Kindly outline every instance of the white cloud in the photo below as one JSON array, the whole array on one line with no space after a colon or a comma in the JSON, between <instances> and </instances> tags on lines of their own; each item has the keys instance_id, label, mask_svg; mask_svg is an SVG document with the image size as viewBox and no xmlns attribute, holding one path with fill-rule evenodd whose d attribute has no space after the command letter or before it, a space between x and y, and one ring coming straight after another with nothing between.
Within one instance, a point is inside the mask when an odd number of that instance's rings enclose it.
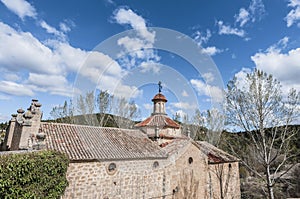
<instances>
[{"instance_id":1,"label":"white cloud","mask_svg":"<svg viewBox=\"0 0 300 199\"><path fill-rule=\"evenodd\" d=\"M125 49L119 53L118 56L119 57L118 61L121 66L126 68L129 70L133 68L138 66L141 68L141 72L151 72L158 73L160 69L159 62L160 58L157 54L152 48L155 40L155 32L148 30L146 24L145 19L134 12L130 9L121 8L115 11L113 16L117 23L122 24L120 25L128 24L134 29L137 35L133 36L126 36L118 39L118 45Z\"/></svg>"},{"instance_id":2,"label":"white cloud","mask_svg":"<svg viewBox=\"0 0 300 199\"><path fill-rule=\"evenodd\" d=\"M242 68L239 72L235 74L236 82L237 82L236 85L238 89L243 90L247 90L249 86L246 81L247 77L247 73L248 74L252 72L250 68Z\"/></svg>"},{"instance_id":3,"label":"white cloud","mask_svg":"<svg viewBox=\"0 0 300 199\"><path fill-rule=\"evenodd\" d=\"M241 28L242 27L250 20L250 14L245 8L241 8L238 15L235 16L236 20L236 23L239 23Z\"/></svg>"},{"instance_id":4,"label":"white cloud","mask_svg":"<svg viewBox=\"0 0 300 199\"><path fill-rule=\"evenodd\" d=\"M152 44L141 39L137 38L131 38L127 36L123 37L118 40L118 45L123 46L126 50L128 52L134 51L138 51L144 48L151 48L152 46Z\"/></svg>"},{"instance_id":5,"label":"white cloud","mask_svg":"<svg viewBox=\"0 0 300 199\"><path fill-rule=\"evenodd\" d=\"M250 4L248 9L251 14L251 21L254 22L255 22L257 18L258 19L260 20L263 15L264 15L266 11L265 10L264 4L263 4L262 0L252 0Z\"/></svg>"},{"instance_id":6,"label":"white cloud","mask_svg":"<svg viewBox=\"0 0 300 199\"><path fill-rule=\"evenodd\" d=\"M133 38L126 36L124 37L119 39L118 41L118 45L124 47L125 50L121 52L118 56L122 58L122 60L128 69L137 65L138 60L146 60L159 61L160 57L152 50L153 44L146 41L146 40L134 37L135 38Z\"/></svg>"},{"instance_id":7,"label":"white cloud","mask_svg":"<svg viewBox=\"0 0 300 199\"><path fill-rule=\"evenodd\" d=\"M127 99L134 98L135 98L142 95L142 91L138 89L138 88L134 86L130 86L121 84L119 84L115 89L113 92L114 96L121 97L121 98L123 97Z\"/></svg>"},{"instance_id":8,"label":"white cloud","mask_svg":"<svg viewBox=\"0 0 300 199\"><path fill-rule=\"evenodd\" d=\"M101 89L113 91L114 87L114 83L119 82L124 72L119 64L108 56L99 52L89 52L73 47L69 44L58 40L48 40L42 43L28 32L17 31L6 24L0 22L0 54L0 64L4 73L5 82L8 88L2 87L1 92L13 95L33 95L33 92L46 92L59 95L70 96L73 90L66 76L79 72L79 74L97 84L101 81ZM124 85L120 85L120 92L123 96L127 92L132 93L135 88ZM17 74L22 71L22 78L17 78L17 76L12 74ZM25 92L14 93L18 90L22 90ZM132 95L137 96L136 92ZM22 85L17 82L22 82Z\"/></svg>"},{"instance_id":9,"label":"white cloud","mask_svg":"<svg viewBox=\"0 0 300 199\"><path fill-rule=\"evenodd\" d=\"M64 41L65 39L66 41L66 35L62 32L51 26L43 20L40 22L40 26L45 29L47 33L52 34L56 36L60 39ZM62 28L68 28L66 27L62 26L64 27Z\"/></svg>"},{"instance_id":10,"label":"white cloud","mask_svg":"<svg viewBox=\"0 0 300 199\"><path fill-rule=\"evenodd\" d=\"M21 96L33 96L34 94L33 90L31 88L24 86L24 85L9 81L0 81L0 92L2 92L10 95Z\"/></svg>"},{"instance_id":11,"label":"white cloud","mask_svg":"<svg viewBox=\"0 0 300 199\"><path fill-rule=\"evenodd\" d=\"M35 18L37 14L35 9L31 4L24 0L1 0L1 1L6 7L17 15L18 15L23 21L25 17L30 17Z\"/></svg>"},{"instance_id":12,"label":"white cloud","mask_svg":"<svg viewBox=\"0 0 300 199\"><path fill-rule=\"evenodd\" d=\"M199 32L201 31L197 31L193 34L195 34L194 40L196 41L199 46L203 46L201 45L204 44L208 42L212 35L211 36L211 31L207 29L206 32L206 34Z\"/></svg>"},{"instance_id":13,"label":"white cloud","mask_svg":"<svg viewBox=\"0 0 300 199\"><path fill-rule=\"evenodd\" d=\"M235 15L235 23L239 24L240 27L244 27L248 22L252 22L252 23L256 21L256 19L260 20L265 13L265 9L262 0L252 0L248 8L240 8L239 13L238 15Z\"/></svg>"},{"instance_id":14,"label":"white cloud","mask_svg":"<svg viewBox=\"0 0 300 199\"><path fill-rule=\"evenodd\" d=\"M196 79L191 79L190 81L192 85L196 90L200 96L207 96L211 98L211 101L218 102L222 102L224 98L224 94L221 88L207 84L206 85L203 81Z\"/></svg>"},{"instance_id":15,"label":"white cloud","mask_svg":"<svg viewBox=\"0 0 300 199\"><path fill-rule=\"evenodd\" d=\"M215 79L214 75L212 74L214 73L209 72L207 73L203 73L202 76L204 78L205 82L209 84L210 83L212 83Z\"/></svg>"},{"instance_id":16,"label":"white cloud","mask_svg":"<svg viewBox=\"0 0 300 199\"><path fill-rule=\"evenodd\" d=\"M266 51L267 52L280 52L287 47L288 41L289 43L289 39L288 37L284 37L275 44L270 46Z\"/></svg>"},{"instance_id":17,"label":"white cloud","mask_svg":"<svg viewBox=\"0 0 300 199\"><path fill-rule=\"evenodd\" d=\"M298 0L290 0L288 6L293 8L288 14L285 18L285 19L287 23L287 27L289 27L293 25L295 23L299 22L300 20L300 1ZM298 23L298 27L299 25L300 23Z\"/></svg>"},{"instance_id":18,"label":"white cloud","mask_svg":"<svg viewBox=\"0 0 300 199\"><path fill-rule=\"evenodd\" d=\"M130 9L126 9L122 8L115 11L114 18L117 22L118 23L123 25L126 24L132 25L130 26L134 29L135 29L140 36L148 41L148 42L153 43L154 43L155 36L155 32L152 32L147 29L145 20Z\"/></svg>"},{"instance_id":19,"label":"white cloud","mask_svg":"<svg viewBox=\"0 0 300 199\"><path fill-rule=\"evenodd\" d=\"M222 50L218 49L214 46L210 47L203 48L202 47L201 52L210 56L212 56L218 53L222 52Z\"/></svg>"},{"instance_id":20,"label":"white cloud","mask_svg":"<svg viewBox=\"0 0 300 199\"><path fill-rule=\"evenodd\" d=\"M59 61L55 58L51 49L44 45L38 40L29 32L25 32L17 31L6 24L0 22L0 65L8 70L14 71L19 70L29 70L33 72L37 72L51 74L57 74L62 72L62 67L56 62Z\"/></svg>"},{"instance_id":21,"label":"white cloud","mask_svg":"<svg viewBox=\"0 0 300 199\"><path fill-rule=\"evenodd\" d=\"M210 56L212 56L218 53L222 52L222 50L216 48L215 46L203 47L203 44L206 44L208 42L212 35L211 36L211 31L207 29L205 34L200 32L201 31L197 31L193 34L195 35L194 38L195 42L197 42L197 45L201 47L201 52Z\"/></svg>"},{"instance_id":22,"label":"white cloud","mask_svg":"<svg viewBox=\"0 0 300 199\"><path fill-rule=\"evenodd\" d=\"M67 83L67 81L65 77L61 75L55 75L41 74L29 73L28 83L31 84L38 85L42 87L53 87L62 86L62 87L66 85Z\"/></svg>"},{"instance_id":23,"label":"white cloud","mask_svg":"<svg viewBox=\"0 0 300 199\"><path fill-rule=\"evenodd\" d=\"M63 21L65 22L60 22L59 25L61 31L65 33L70 32L71 30L71 28L75 27L75 23L71 20L67 19L65 20Z\"/></svg>"},{"instance_id":24,"label":"white cloud","mask_svg":"<svg viewBox=\"0 0 300 199\"><path fill-rule=\"evenodd\" d=\"M217 23L219 27L219 34L222 35L222 34L227 35L236 35L240 37L244 37L245 35L245 31L241 29L235 28L233 28L228 25L224 25L223 21L218 21Z\"/></svg>"},{"instance_id":25,"label":"white cloud","mask_svg":"<svg viewBox=\"0 0 300 199\"><path fill-rule=\"evenodd\" d=\"M193 110L197 108L198 107L194 104L192 104L185 102L178 102L174 103L170 103L170 105L176 108L180 109L189 110Z\"/></svg>"},{"instance_id":26,"label":"white cloud","mask_svg":"<svg viewBox=\"0 0 300 199\"><path fill-rule=\"evenodd\" d=\"M158 63L151 61L147 61L149 62L143 62L140 64L141 70L142 73L151 72L155 74L158 74L160 70L161 67L160 66Z\"/></svg>"},{"instance_id":27,"label":"white cloud","mask_svg":"<svg viewBox=\"0 0 300 199\"><path fill-rule=\"evenodd\" d=\"M97 81L105 82L105 80L110 80L109 83L110 84L113 82L118 82L119 80L122 76L122 69L117 62L110 57L100 52L93 51L95 52L89 52L86 60L84 63L83 68L81 68L80 73L82 75L89 78L90 79L95 83L99 82Z\"/></svg>"},{"instance_id":28,"label":"white cloud","mask_svg":"<svg viewBox=\"0 0 300 199\"><path fill-rule=\"evenodd\" d=\"M288 38L285 37L276 44L268 48L265 52L261 52L257 53L251 57L252 60L255 64L257 68L266 72L273 75L277 79L279 80L287 91L292 87L296 88L296 89L300 90L300 81L299 77L300 71L300 48L292 49L286 53L282 53L280 47L284 48L287 42L288 42Z\"/></svg>"},{"instance_id":29,"label":"white cloud","mask_svg":"<svg viewBox=\"0 0 300 199\"><path fill-rule=\"evenodd\" d=\"M14 81L15 82L20 80L21 78L19 74L12 73L8 73L4 72L4 76L3 74L5 80L10 81Z\"/></svg>"}]
</instances>

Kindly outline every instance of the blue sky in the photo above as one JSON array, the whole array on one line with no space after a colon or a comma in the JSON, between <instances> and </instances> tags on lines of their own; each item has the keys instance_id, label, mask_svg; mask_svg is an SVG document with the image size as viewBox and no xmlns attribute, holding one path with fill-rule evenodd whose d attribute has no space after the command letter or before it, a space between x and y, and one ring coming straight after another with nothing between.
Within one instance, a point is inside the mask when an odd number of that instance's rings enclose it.
<instances>
[{"instance_id":1,"label":"blue sky","mask_svg":"<svg viewBox=\"0 0 300 199\"><path fill-rule=\"evenodd\" d=\"M208 1L202 0L197 1L145 0L120 1L114 0L64 1L52 0L44 1L0 0L0 121L10 120L10 114L15 112L19 108L27 109L32 98L38 99L43 105L44 119L49 119L51 108L88 91L107 90L114 95L125 96L136 101L142 113L141 118L146 117L151 111L151 99L157 92L157 80L163 81L163 92L169 100L167 111L171 116L177 112L191 115L197 107L204 110L222 102L222 88L235 75L241 77L254 68L261 69L275 76L281 82L284 92L293 87L300 90L300 8L300 0L253 0L249 1L231 0L226 1L212 0ZM179 39L185 37L193 40L194 44L182 45L183 52L189 52L195 44L200 50L200 54L190 58L188 54L180 53L181 48L172 37ZM194 66L190 59L198 60L209 60L205 65ZM166 39L162 35L170 35L170 41L164 49L158 48Z\"/></svg>"}]
</instances>

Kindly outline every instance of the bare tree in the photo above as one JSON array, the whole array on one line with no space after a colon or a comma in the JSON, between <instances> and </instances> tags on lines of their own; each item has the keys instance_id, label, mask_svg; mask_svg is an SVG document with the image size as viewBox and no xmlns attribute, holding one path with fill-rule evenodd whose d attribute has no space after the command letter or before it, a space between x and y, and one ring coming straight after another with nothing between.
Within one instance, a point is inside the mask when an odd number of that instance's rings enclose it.
<instances>
[{"instance_id":1,"label":"bare tree","mask_svg":"<svg viewBox=\"0 0 300 199\"><path fill-rule=\"evenodd\" d=\"M120 98L115 98L114 103L114 108L113 112L114 116L114 119L116 123L119 128L132 128L132 127L134 124L134 119L138 118L138 117L140 113L137 106L133 100L129 101L126 98L122 97Z\"/></svg>"},{"instance_id":2,"label":"bare tree","mask_svg":"<svg viewBox=\"0 0 300 199\"><path fill-rule=\"evenodd\" d=\"M206 134L206 140L213 145L218 146L221 136L222 133L224 129L224 125L225 117L223 113L222 113L217 109L210 109L212 110L207 110L204 114L203 112L204 125L207 129Z\"/></svg>"},{"instance_id":3,"label":"bare tree","mask_svg":"<svg viewBox=\"0 0 300 199\"><path fill-rule=\"evenodd\" d=\"M114 96L108 93L107 89L106 91L100 91L100 92L97 97L97 106L99 110L99 115L98 119L100 127L101 126L106 126L108 122L112 120L110 113L112 112L113 108L113 106Z\"/></svg>"},{"instance_id":4,"label":"bare tree","mask_svg":"<svg viewBox=\"0 0 300 199\"><path fill-rule=\"evenodd\" d=\"M299 93L292 89L289 93L287 97L283 97L281 89L280 83L270 75L258 70L256 70L251 73L247 74L245 81L241 82L236 77L228 83L227 89L227 118L231 127L236 127L244 131L246 135L242 137L247 139L244 143L252 145L253 152L261 163L262 167L264 168L264 172L260 172L248 162L242 159L244 165L264 181L267 189L266 191L269 198L274 199L274 187L278 174L290 159L295 155L291 153L291 146L290 144L291 138L297 133L289 130L288 126L292 123L294 119L299 117ZM231 146L232 150L235 147Z\"/></svg>"},{"instance_id":5,"label":"bare tree","mask_svg":"<svg viewBox=\"0 0 300 199\"><path fill-rule=\"evenodd\" d=\"M93 126L98 125L97 117L94 115L95 111L96 104L95 103L95 96L93 91L89 91L91 92L88 92L84 95L80 95L77 99L77 110L78 114L82 115L83 117L80 122L81 123L88 125L92 125Z\"/></svg>"},{"instance_id":6,"label":"bare tree","mask_svg":"<svg viewBox=\"0 0 300 199\"><path fill-rule=\"evenodd\" d=\"M70 100L69 105L67 101L64 102L64 105L60 105L53 107L50 113L51 117L55 120L59 122L70 123L72 122L74 112L73 108L74 109L72 104L72 100Z\"/></svg>"},{"instance_id":7,"label":"bare tree","mask_svg":"<svg viewBox=\"0 0 300 199\"><path fill-rule=\"evenodd\" d=\"M188 117L188 115L185 115L184 114L182 124L181 122L182 132L183 132L190 137L195 140L204 140L205 138L205 133L203 125L204 125L204 121L200 111L199 109L196 109L194 114L192 117Z\"/></svg>"}]
</instances>

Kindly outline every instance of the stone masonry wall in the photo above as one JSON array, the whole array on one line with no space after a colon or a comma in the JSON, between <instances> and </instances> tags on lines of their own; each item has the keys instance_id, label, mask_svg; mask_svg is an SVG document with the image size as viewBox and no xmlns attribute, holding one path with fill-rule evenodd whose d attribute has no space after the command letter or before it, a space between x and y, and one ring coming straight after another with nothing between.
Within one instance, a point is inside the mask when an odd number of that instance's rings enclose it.
<instances>
[{"instance_id":1,"label":"stone masonry wall","mask_svg":"<svg viewBox=\"0 0 300 199\"><path fill-rule=\"evenodd\" d=\"M170 157L167 159L123 161L93 162L71 163L67 173L67 178L69 182L69 186L66 190L63 198L77 198L92 199L96 198L117 199L125 198L127 199L134 198L138 199L145 198L163 198L167 199L176 198L180 199L185 197L190 199L195 198L204 198L207 194L207 170L208 172L207 160L203 154L192 144L181 154L177 154L179 157ZM110 172L107 170L111 162L116 164L116 172ZM160 165L155 166L156 162Z\"/></svg>"},{"instance_id":2,"label":"stone masonry wall","mask_svg":"<svg viewBox=\"0 0 300 199\"><path fill-rule=\"evenodd\" d=\"M71 163L67 173L67 178L69 182L69 186L66 190L63 198L82 198L86 199L103 198L110 199L114 198L118 199L129 198L155 198L163 195L170 194L170 181L167 177L167 173L163 166L165 160L135 160L137 161L123 161L101 162ZM116 163L116 171L111 173L108 171L109 163ZM156 169L153 165L155 161L157 161L159 165Z\"/></svg>"},{"instance_id":3,"label":"stone masonry wall","mask_svg":"<svg viewBox=\"0 0 300 199\"><path fill-rule=\"evenodd\" d=\"M193 199L220 198L220 173L222 177L223 189L223 194L224 198L240 198L240 189L239 180L238 163L229 163L209 165L207 158L195 145L190 144L182 150L179 150L167 159L137 160L110 161L100 162L92 162L70 163L67 174L69 185L64 194L64 199L76 198L92 199L96 198L107 199L129 199L133 198L138 199L144 198L173 199L179 199L186 198ZM109 166L112 162L116 165L115 171L109 171Z\"/></svg>"},{"instance_id":4,"label":"stone masonry wall","mask_svg":"<svg viewBox=\"0 0 300 199\"><path fill-rule=\"evenodd\" d=\"M223 198L226 199L238 199L241 197L240 192L240 188L239 169L239 165L238 161L233 163L213 164L209 164L209 185L210 183L209 190L209 198L217 199L221 198L221 193L222 191ZM222 188L221 186L222 183Z\"/></svg>"},{"instance_id":5,"label":"stone masonry wall","mask_svg":"<svg viewBox=\"0 0 300 199\"><path fill-rule=\"evenodd\" d=\"M172 187L178 187L178 192L176 193L174 198L179 199L186 198L193 199L197 199L201 198L205 199L207 194L207 181L208 161L206 156L194 145L190 144L186 151L177 159L174 167L170 167L171 173L171 181Z\"/></svg>"}]
</instances>

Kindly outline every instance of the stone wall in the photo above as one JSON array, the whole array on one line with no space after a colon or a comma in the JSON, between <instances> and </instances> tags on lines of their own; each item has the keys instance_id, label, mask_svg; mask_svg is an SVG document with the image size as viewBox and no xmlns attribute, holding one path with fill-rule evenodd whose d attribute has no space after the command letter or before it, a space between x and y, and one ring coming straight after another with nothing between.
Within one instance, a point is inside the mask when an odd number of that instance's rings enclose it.
<instances>
[{"instance_id":1,"label":"stone wall","mask_svg":"<svg viewBox=\"0 0 300 199\"><path fill-rule=\"evenodd\" d=\"M174 198L178 199L187 198L192 198L196 199L201 198L206 198L207 194L208 161L206 156L194 145L190 143L188 147L182 154L178 154L178 158L175 163L175 167L170 167L171 173L171 179L173 187L178 187L178 193L176 193Z\"/></svg>"},{"instance_id":2,"label":"stone wall","mask_svg":"<svg viewBox=\"0 0 300 199\"><path fill-rule=\"evenodd\" d=\"M118 199L129 198L155 198L162 195L173 194L170 191L170 179L167 179L168 172L163 168L164 160L137 160L135 161L123 161L101 162L94 162L72 163L70 165L67 174L67 178L69 182L69 186L66 190L63 198L83 198L87 199L102 198L114 198ZM108 168L111 163L116 164L116 171L110 172ZM154 162L157 161L159 165L155 169Z\"/></svg>"},{"instance_id":3,"label":"stone wall","mask_svg":"<svg viewBox=\"0 0 300 199\"><path fill-rule=\"evenodd\" d=\"M180 151L167 159L110 161L102 162L92 162L70 163L67 174L67 178L69 182L69 186L66 190L63 198L107 198L111 199L126 198L163 198L167 199L176 198L180 199L185 197L188 198L205 198L207 194L207 172L208 170L207 159L199 150L195 145L191 144L182 151ZM116 170L109 172L109 166L113 162L116 166Z\"/></svg>"},{"instance_id":4,"label":"stone wall","mask_svg":"<svg viewBox=\"0 0 300 199\"><path fill-rule=\"evenodd\" d=\"M240 189L239 168L239 164L238 162L235 162L231 163L209 164L209 191L208 196L209 194L209 198L217 199L222 198L227 199L225 198L232 199L238 199L241 197L240 193ZM222 192L222 197L221 195Z\"/></svg>"}]
</instances>

